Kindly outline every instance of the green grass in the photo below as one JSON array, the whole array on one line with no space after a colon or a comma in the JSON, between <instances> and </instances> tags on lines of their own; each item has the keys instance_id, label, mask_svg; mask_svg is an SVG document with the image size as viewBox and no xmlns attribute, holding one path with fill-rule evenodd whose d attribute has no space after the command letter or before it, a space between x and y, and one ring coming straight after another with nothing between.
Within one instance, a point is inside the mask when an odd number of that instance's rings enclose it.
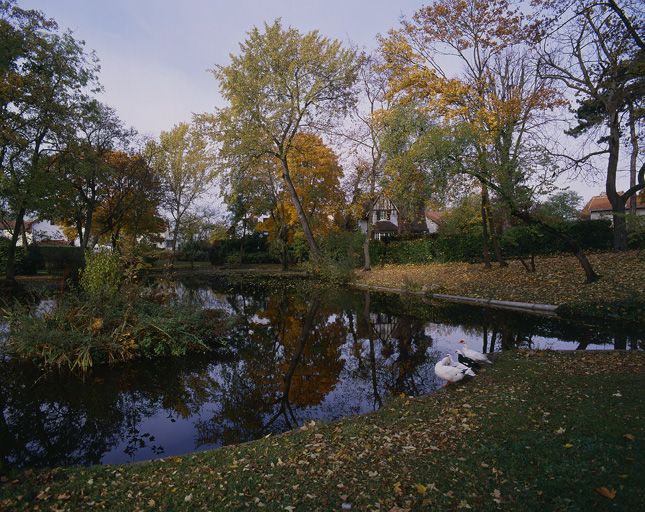
<instances>
[{"instance_id":1,"label":"green grass","mask_svg":"<svg viewBox=\"0 0 645 512\"><path fill-rule=\"evenodd\" d=\"M377 413L326 424L312 425L284 435L198 454L124 466L61 469L7 474L0 485L0 509L87 510L91 507L115 510L255 510L264 505L266 510L338 510L351 504L351 510L569 510L638 510L645 500L645 353L598 353L506 352L471 382L451 387L421 398L396 397ZM596 491L604 487L614 496L612 500Z\"/></svg>"}]
</instances>

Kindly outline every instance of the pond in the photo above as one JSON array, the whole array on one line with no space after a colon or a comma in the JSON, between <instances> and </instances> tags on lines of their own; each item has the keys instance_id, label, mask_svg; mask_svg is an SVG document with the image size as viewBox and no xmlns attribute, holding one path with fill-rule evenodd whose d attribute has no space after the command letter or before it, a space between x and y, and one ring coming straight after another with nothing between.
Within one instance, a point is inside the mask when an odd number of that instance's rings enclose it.
<instances>
[{"instance_id":1,"label":"pond","mask_svg":"<svg viewBox=\"0 0 645 512\"><path fill-rule=\"evenodd\" d=\"M517 348L587 349L644 349L645 335L618 331L607 326L582 325L549 318L453 305L424 303L420 300L353 290L317 287L307 282L280 281L257 283L196 282L191 280L177 284L178 290L199 307L223 310L237 319L227 335L229 346L226 350L175 359L135 362L109 367L98 367L84 377L55 372L43 376L40 369L3 358L0 362L0 465L24 467L123 463L199 451L282 432L312 421L326 421L377 410L391 394L420 395L430 393L444 383L434 376L434 363L446 353L454 353L460 339L468 340L470 347L486 352Z\"/></svg>"}]
</instances>

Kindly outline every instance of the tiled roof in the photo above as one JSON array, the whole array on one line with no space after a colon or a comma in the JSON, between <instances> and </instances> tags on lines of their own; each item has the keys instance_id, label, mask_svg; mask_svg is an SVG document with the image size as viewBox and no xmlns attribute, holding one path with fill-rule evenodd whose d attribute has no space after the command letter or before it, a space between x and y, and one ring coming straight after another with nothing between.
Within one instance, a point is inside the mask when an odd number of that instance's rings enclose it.
<instances>
[{"instance_id":1,"label":"tiled roof","mask_svg":"<svg viewBox=\"0 0 645 512\"><path fill-rule=\"evenodd\" d=\"M6 230L13 231L13 230L15 226L15 221L0 220L0 229ZM30 232L34 221L24 221L24 224L26 232Z\"/></svg>"},{"instance_id":2,"label":"tiled roof","mask_svg":"<svg viewBox=\"0 0 645 512\"><path fill-rule=\"evenodd\" d=\"M604 195L593 196L582 210L582 216L589 216L593 212L608 212L612 211L612 206L607 196L603 194ZM637 196L637 209L645 208L645 196L641 195ZM629 201L626 207L629 208ZM618 193L622 195L622 192Z\"/></svg>"},{"instance_id":3,"label":"tiled roof","mask_svg":"<svg viewBox=\"0 0 645 512\"><path fill-rule=\"evenodd\" d=\"M432 221L436 224L442 223L441 222L443 217L443 213L442 212L438 212L430 209L426 209L425 215L427 219L428 219Z\"/></svg>"}]
</instances>

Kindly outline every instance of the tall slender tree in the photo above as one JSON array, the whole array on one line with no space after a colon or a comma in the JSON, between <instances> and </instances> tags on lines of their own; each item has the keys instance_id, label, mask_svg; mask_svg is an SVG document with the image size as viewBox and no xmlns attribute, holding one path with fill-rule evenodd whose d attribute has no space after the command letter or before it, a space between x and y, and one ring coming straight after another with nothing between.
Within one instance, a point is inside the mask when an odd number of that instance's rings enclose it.
<instances>
[{"instance_id":1,"label":"tall slender tree","mask_svg":"<svg viewBox=\"0 0 645 512\"><path fill-rule=\"evenodd\" d=\"M296 28L283 28L281 21L277 20L270 24L265 24L263 31L253 28L249 33L246 41L240 45L240 54L231 56L231 63L227 66L218 66L212 71L220 83L221 95L230 103L228 107L218 110L212 118L216 125L214 136L220 144L219 154L224 168L239 165L240 158L252 160L274 157L280 164L282 181L296 211L313 260L320 258L320 250L310 227L310 223L292 179L289 158L296 135L301 131L321 131L342 119L355 102L353 89L358 69L355 51L344 49L339 41L323 37L316 30L302 35Z\"/></svg>"},{"instance_id":2,"label":"tall slender tree","mask_svg":"<svg viewBox=\"0 0 645 512\"><path fill-rule=\"evenodd\" d=\"M174 258L182 222L186 215L213 185L216 174L216 170L206 138L200 131L186 123L180 123L167 132L161 132L158 144L153 143L147 148L152 156L152 162L160 179L163 192L162 204L172 220L172 254Z\"/></svg>"}]
</instances>

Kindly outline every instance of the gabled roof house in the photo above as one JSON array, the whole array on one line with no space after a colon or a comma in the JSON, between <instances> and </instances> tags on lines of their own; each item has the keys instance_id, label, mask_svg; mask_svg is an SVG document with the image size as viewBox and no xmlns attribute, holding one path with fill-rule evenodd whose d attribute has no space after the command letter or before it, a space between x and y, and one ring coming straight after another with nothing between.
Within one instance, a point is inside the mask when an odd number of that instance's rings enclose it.
<instances>
[{"instance_id":1,"label":"gabled roof house","mask_svg":"<svg viewBox=\"0 0 645 512\"><path fill-rule=\"evenodd\" d=\"M364 233L368 233L368 225L371 224L372 230L372 237L378 240L400 234L403 230L401 218L399 210L395 203L385 194L381 193L371 205L367 205L363 217L359 222L359 228ZM428 208L424 212L419 214L418 218L412 220L407 227L407 231L420 234L437 233L441 220L441 213Z\"/></svg>"}]
</instances>

